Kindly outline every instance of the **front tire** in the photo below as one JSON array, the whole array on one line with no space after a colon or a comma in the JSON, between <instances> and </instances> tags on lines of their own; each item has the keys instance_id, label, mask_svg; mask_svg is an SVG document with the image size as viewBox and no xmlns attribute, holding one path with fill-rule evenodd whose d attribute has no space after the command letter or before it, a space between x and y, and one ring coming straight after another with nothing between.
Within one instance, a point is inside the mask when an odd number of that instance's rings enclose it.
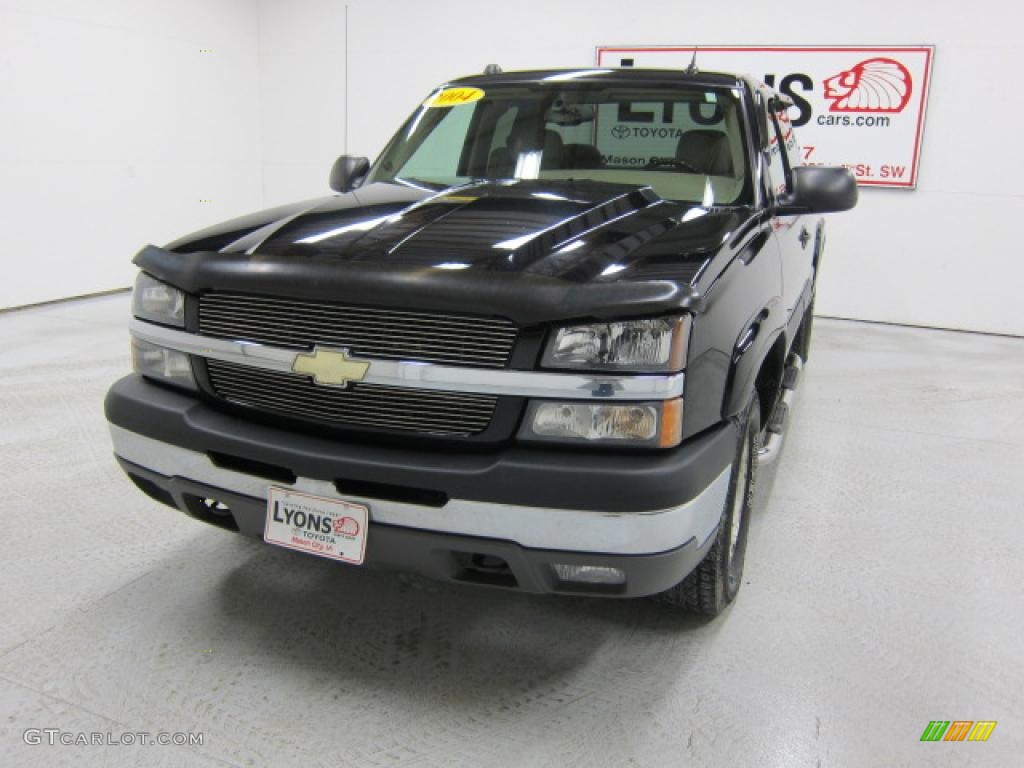
<instances>
[{"instance_id":1,"label":"front tire","mask_svg":"<svg viewBox=\"0 0 1024 768\"><path fill-rule=\"evenodd\" d=\"M760 446L760 415L758 398L754 396L737 422L739 436L728 493L718 531L711 549L695 570L676 585L655 597L661 602L709 617L718 616L735 598L741 586L750 517L757 471L757 457Z\"/></svg>"}]
</instances>

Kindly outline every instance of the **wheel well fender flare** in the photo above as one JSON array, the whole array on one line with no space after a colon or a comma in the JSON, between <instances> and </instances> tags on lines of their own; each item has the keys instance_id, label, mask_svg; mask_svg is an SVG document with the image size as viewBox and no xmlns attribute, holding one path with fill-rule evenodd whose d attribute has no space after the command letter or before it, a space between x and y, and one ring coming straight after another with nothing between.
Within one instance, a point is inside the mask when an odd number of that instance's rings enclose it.
<instances>
[{"instance_id":1,"label":"wheel well fender flare","mask_svg":"<svg viewBox=\"0 0 1024 768\"><path fill-rule=\"evenodd\" d=\"M820 261L823 254L826 240L825 220L821 218L816 227L815 236L813 257L812 261L813 267L816 273L820 265Z\"/></svg>"},{"instance_id":2,"label":"wheel well fender flare","mask_svg":"<svg viewBox=\"0 0 1024 768\"><path fill-rule=\"evenodd\" d=\"M722 414L723 418L730 419L739 414L749 401L750 393L759 388L759 379L767 365L778 369L773 375L780 386L786 347L785 327L771 327L772 309L770 305L761 309L743 327L735 342L726 387ZM761 412L761 423L766 424L768 415L765 411L772 403L766 403L762 395ZM773 382L761 382L771 387Z\"/></svg>"}]
</instances>

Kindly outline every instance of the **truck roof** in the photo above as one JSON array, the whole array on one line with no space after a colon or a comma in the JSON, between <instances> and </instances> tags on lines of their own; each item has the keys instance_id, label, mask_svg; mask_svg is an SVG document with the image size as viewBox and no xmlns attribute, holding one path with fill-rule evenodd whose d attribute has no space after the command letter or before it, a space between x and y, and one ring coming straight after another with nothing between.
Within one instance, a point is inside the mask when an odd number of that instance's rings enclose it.
<instances>
[{"instance_id":1,"label":"truck roof","mask_svg":"<svg viewBox=\"0 0 1024 768\"><path fill-rule=\"evenodd\" d=\"M505 84L539 84L545 82L572 81L607 84L658 84L691 85L707 87L737 87L743 84L745 78L736 74L698 71L692 74L680 69L612 68L584 68L530 70L471 75L451 80L450 84L479 86Z\"/></svg>"}]
</instances>

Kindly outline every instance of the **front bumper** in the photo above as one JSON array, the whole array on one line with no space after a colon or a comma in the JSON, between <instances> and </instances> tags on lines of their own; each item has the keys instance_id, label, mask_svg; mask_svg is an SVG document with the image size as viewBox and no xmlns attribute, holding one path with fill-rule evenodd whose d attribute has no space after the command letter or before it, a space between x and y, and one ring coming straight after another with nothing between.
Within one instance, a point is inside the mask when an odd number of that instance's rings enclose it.
<instances>
[{"instance_id":1,"label":"front bumper","mask_svg":"<svg viewBox=\"0 0 1024 768\"><path fill-rule=\"evenodd\" d=\"M321 496L357 501L369 507L371 519L367 562L421 572L432 577L518 587L527 591L645 595L669 588L694 568L711 545L726 500L736 436L730 423L667 452L622 454L513 447L495 451L424 451L325 439L250 422L217 410L199 399L156 386L134 375L117 382L107 395L106 410L116 454L129 476L152 496L194 516L254 536L262 536L268 487L284 486ZM625 583L599 586L559 581L551 564L610 566L624 571ZM200 502L212 498L230 507L230 514L218 516ZM479 568L479 563L495 563L494 557L506 564L501 568Z\"/></svg>"}]
</instances>

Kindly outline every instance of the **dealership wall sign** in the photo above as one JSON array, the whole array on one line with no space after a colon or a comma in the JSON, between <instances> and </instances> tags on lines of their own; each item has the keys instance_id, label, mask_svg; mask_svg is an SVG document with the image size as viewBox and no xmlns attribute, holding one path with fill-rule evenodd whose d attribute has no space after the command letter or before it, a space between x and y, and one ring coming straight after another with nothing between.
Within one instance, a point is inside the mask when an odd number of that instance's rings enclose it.
<instances>
[{"instance_id":1,"label":"dealership wall sign","mask_svg":"<svg viewBox=\"0 0 1024 768\"><path fill-rule=\"evenodd\" d=\"M698 46L696 60L700 70L748 73L793 98L792 121L798 130L806 163L846 166L853 171L861 185L912 189L916 186L934 45L911 46L843 47L782 47ZM603 46L597 49L597 66L608 67L626 66L686 69L694 55L694 47Z\"/></svg>"}]
</instances>

